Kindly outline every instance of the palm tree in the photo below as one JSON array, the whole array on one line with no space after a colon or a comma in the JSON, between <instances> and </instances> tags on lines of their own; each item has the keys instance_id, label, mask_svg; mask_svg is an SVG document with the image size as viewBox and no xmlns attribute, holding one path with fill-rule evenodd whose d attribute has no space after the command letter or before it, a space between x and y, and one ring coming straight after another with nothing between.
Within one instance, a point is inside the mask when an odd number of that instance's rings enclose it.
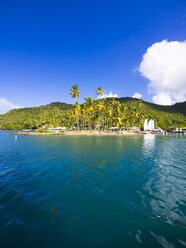
<instances>
[{"instance_id":1,"label":"palm tree","mask_svg":"<svg viewBox=\"0 0 186 248\"><path fill-rule=\"evenodd\" d=\"M96 90L96 94L101 97L103 96L105 92L102 87L98 87Z\"/></svg>"},{"instance_id":2,"label":"palm tree","mask_svg":"<svg viewBox=\"0 0 186 248\"><path fill-rule=\"evenodd\" d=\"M88 96L84 98L86 102L84 103L88 106L91 106L93 101L92 102L92 98L89 96Z\"/></svg>"},{"instance_id":3,"label":"palm tree","mask_svg":"<svg viewBox=\"0 0 186 248\"><path fill-rule=\"evenodd\" d=\"M74 109L73 109L76 119L76 123L78 131L79 130L80 114L81 107L78 103L77 101L74 105ZM79 98L79 95L80 91L77 84L76 84L72 86L70 90L70 95L75 99Z\"/></svg>"},{"instance_id":4,"label":"palm tree","mask_svg":"<svg viewBox=\"0 0 186 248\"><path fill-rule=\"evenodd\" d=\"M81 105L80 105L76 102L73 106L72 112L75 117L76 121L76 125L78 130L80 129L80 125L81 111Z\"/></svg>"},{"instance_id":5,"label":"palm tree","mask_svg":"<svg viewBox=\"0 0 186 248\"><path fill-rule=\"evenodd\" d=\"M84 98L86 102L84 103L85 109L85 120L90 131L92 129L94 121L95 112L94 105L95 105L94 102L91 97L87 96L89 97L86 97Z\"/></svg>"},{"instance_id":6,"label":"palm tree","mask_svg":"<svg viewBox=\"0 0 186 248\"><path fill-rule=\"evenodd\" d=\"M97 104L95 106L95 110L97 111L98 115L98 123L100 126L101 127L105 126L104 125L104 117L106 108L104 99L99 99L98 101L97 99Z\"/></svg>"},{"instance_id":7,"label":"palm tree","mask_svg":"<svg viewBox=\"0 0 186 248\"><path fill-rule=\"evenodd\" d=\"M80 90L79 89L77 84L76 84L72 86L70 90L70 94L73 98L78 99L79 97Z\"/></svg>"},{"instance_id":8,"label":"palm tree","mask_svg":"<svg viewBox=\"0 0 186 248\"><path fill-rule=\"evenodd\" d=\"M102 110L104 106L104 100L104 99L102 99L101 99L103 96L105 92L102 87L98 87L96 90L96 93L99 97L97 106L99 118L99 123L100 127L102 123L100 122L102 122L101 118L102 120L101 115L101 110L102 112L101 108ZM103 117L103 112L102 115ZM101 100L102 100L103 100L102 102Z\"/></svg>"},{"instance_id":9,"label":"palm tree","mask_svg":"<svg viewBox=\"0 0 186 248\"><path fill-rule=\"evenodd\" d=\"M121 127L123 126L123 118L121 117L115 117L114 116L113 121L114 126Z\"/></svg>"}]
</instances>

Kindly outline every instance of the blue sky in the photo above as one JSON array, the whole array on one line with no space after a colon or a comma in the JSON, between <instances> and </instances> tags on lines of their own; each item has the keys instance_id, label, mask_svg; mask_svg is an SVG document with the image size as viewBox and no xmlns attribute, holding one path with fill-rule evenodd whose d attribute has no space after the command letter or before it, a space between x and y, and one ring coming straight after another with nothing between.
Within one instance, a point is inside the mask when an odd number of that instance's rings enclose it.
<instances>
[{"instance_id":1,"label":"blue sky","mask_svg":"<svg viewBox=\"0 0 186 248\"><path fill-rule=\"evenodd\" d=\"M28 1L7 1L0 1L0 98L22 106L35 106L49 103L54 101L73 102L69 94L69 89L74 83L78 84L81 91L80 102L86 96L91 96L95 98L95 89L101 85L107 92L111 91L119 96L131 96L137 92L143 95L143 100L152 101L152 95L148 89L148 79L141 76L137 69L140 65L143 55L152 44L165 40L178 42L186 40L186 1L176 0L137 1L101 0L93 0L45 1L36 0Z\"/></svg>"}]
</instances>

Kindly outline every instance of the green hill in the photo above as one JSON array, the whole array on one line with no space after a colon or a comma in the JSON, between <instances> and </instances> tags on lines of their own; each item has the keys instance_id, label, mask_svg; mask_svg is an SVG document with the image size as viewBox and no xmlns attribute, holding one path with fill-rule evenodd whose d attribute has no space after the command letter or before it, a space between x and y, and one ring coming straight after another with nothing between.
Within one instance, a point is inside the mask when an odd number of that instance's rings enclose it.
<instances>
[{"instance_id":1,"label":"green hill","mask_svg":"<svg viewBox=\"0 0 186 248\"><path fill-rule=\"evenodd\" d=\"M0 116L0 128L3 129L22 129L33 128L37 128L40 122L42 123L45 122L45 119L53 119L54 125L58 120L61 116L62 114L64 115L67 111L73 107L71 106L73 105L60 102L53 102L53 103L37 107L33 107L16 109L11 110L5 114L1 115Z\"/></svg>"},{"instance_id":2,"label":"green hill","mask_svg":"<svg viewBox=\"0 0 186 248\"><path fill-rule=\"evenodd\" d=\"M123 98L99 100L93 100L90 107L87 103L79 105L79 108L75 109L77 106L73 107L73 105L59 102L55 102L38 107L15 109L12 110L3 115L0 115L0 129L22 129L43 127L43 125L54 126L76 126L77 116L80 127L92 126L93 127L100 122L100 115L103 128L108 128L109 125L124 126L132 126L134 125L142 127L145 118L151 118L155 119L156 126L166 129L170 126L186 127L186 102L181 103L177 103L171 106L163 106L128 97L123 97ZM101 105L102 103L102 112L100 112Z\"/></svg>"},{"instance_id":3,"label":"green hill","mask_svg":"<svg viewBox=\"0 0 186 248\"><path fill-rule=\"evenodd\" d=\"M160 105L144 101L141 100L144 104L155 110L165 112L176 113L180 113L186 115L186 100L185 102L177 103L173 105L163 106L165 105ZM123 98L118 98L116 99L122 103L131 104L129 103L134 102L138 101L138 99L129 97L121 97Z\"/></svg>"}]
</instances>

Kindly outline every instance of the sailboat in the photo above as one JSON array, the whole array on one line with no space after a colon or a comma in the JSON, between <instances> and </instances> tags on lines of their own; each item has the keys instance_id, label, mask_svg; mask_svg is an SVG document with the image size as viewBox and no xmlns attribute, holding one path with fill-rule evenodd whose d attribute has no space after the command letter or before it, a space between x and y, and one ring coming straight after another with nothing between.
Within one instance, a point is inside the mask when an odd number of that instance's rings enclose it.
<instances>
[{"instance_id":1,"label":"sailboat","mask_svg":"<svg viewBox=\"0 0 186 248\"><path fill-rule=\"evenodd\" d=\"M147 129L148 131L151 130L151 118L148 123Z\"/></svg>"},{"instance_id":2,"label":"sailboat","mask_svg":"<svg viewBox=\"0 0 186 248\"><path fill-rule=\"evenodd\" d=\"M151 125L152 129L150 130L154 130L155 128L154 120L152 120L152 125L151 123L152 127Z\"/></svg>"},{"instance_id":3,"label":"sailboat","mask_svg":"<svg viewBox=\"0 0 186 248\"><path fill-rule=\"evenodd\" d=\"M154 120L153 119L149 119L151 120L149 121L147 130L152 131L150 130L154 130Z\"/></svg>"},{"instance_id":4,"label":"sailboat","mask_svg":"<svg viewBox=\"0 0 186 248\"><path fill-rule=\"evenodd\" d=\"M151 118L148 122L148 119L145 119L144 124L144 131L154 131L154 120L152 119Z\"/></svg>"},{"instance_id":5,"label":"sailboat","mask_svg":"<svg viewBox=\"0 0 186 248\"><path fill-rule=\"evenodd\" d=\"M145 119L144 124L144 131L147 131L148 129L148 119Z\"/></svg>"}]
</instances>

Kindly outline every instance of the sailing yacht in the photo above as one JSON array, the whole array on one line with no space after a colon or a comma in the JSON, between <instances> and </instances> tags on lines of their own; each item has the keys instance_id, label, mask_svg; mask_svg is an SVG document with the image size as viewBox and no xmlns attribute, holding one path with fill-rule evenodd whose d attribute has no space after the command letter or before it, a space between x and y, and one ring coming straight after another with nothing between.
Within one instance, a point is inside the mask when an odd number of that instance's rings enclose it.
<instances>
[{"instance_id":1,"label":"sailing yacht","mask_svg":"<svg viewBox=\"0 0 186 248\"><path fill-rule=\"evenodd\" d=\"M144 131L147 133L151 132L155 130L154 125L154 120L152 119L151 118L148 122L148 119L145 119L144 124Z\"/></svg>"}]
</instances>

